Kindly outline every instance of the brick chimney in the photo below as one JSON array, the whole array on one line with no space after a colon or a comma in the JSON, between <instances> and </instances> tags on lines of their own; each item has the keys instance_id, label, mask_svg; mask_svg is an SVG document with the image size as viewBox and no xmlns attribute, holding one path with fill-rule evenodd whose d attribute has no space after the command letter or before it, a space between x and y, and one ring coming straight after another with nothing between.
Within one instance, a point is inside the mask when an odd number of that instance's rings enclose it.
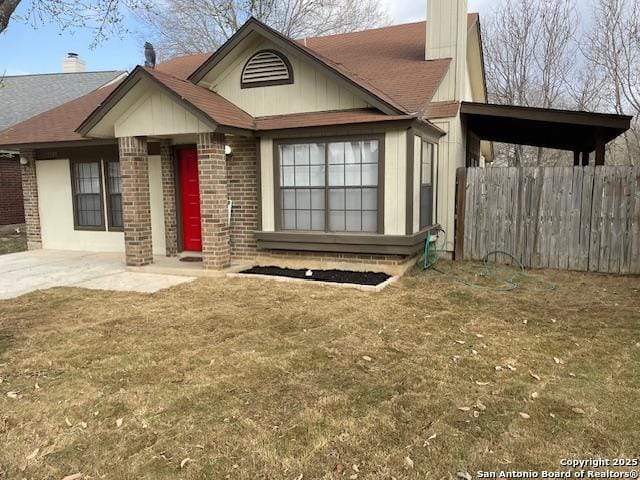
<instances>
[{"instance_id":1,"label":"brick chimney","mask_svg":"<svg viewBox=\"0 0 640 480\"><path fill-rule=\"evenodd\" d=\"M77 73L85 71L85 62L78 57L78 54L71 52L67 54L67 56L62 63L62 73Z\"/></svg>"},{"instance_id":2,"label":"brick chimney","mask_svg":"<svg viewBox=\"0 0 640 480\"><path fill-rule=\"evenodd\" d=\"M464 94L466 65L467 59L467 12L468 4L467 0L427 0L427 26L425 60L434 60L451 58L452 60L449 70L437 94L437 101L444 101L461 100Z\"/></svg>"}]
</instances>

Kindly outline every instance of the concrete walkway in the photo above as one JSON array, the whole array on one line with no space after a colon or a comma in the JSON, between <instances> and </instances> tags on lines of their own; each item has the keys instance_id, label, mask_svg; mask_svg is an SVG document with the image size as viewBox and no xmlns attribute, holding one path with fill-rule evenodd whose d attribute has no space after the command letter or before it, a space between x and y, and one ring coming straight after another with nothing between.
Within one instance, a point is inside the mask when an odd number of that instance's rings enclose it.
<instances>
[{"instance_id":1,"label":"concrete walkway","mask_svg":"<svg viewBox=\"0 0 640 480\"><path fill-rule=\"evenodd\" d=\"M126 269L123 254L58 251L52 250L36 250L0 256L0 299L10 299L37 290L65 286L69 286L93 289L150 293L194 280L194 277L132 272Z\"/></svg>"}]
</instances>

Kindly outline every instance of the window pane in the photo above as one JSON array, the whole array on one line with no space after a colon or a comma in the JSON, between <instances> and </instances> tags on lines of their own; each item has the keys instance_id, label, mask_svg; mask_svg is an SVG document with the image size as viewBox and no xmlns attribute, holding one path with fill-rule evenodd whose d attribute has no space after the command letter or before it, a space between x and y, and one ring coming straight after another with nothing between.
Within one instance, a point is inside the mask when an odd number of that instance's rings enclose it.
<instances>
[{"instance_id":1,"label":"window pane","mask_svg":"<svg viewBox=\"0 0 640 480\"><path fill-rule=\"evenodd\" d=\"M311 214L310 210L296 210L297 223L297 227L296 225L297 230L311 230Z\"/></svg>"},{"instance_id":2,"label":"window pane","mask_svg":"<svg viewBox=\"0 0 640 480\"><path fill-rule=\"evenodd\" d=\"M87 194L100 194L100 187L99 162L83 163L74 163L74 172L76 188L76 193Z\"/></svg>"},{"instance_id":3,"label":"window pane","mask_svg":"<svg viewBox=\"0 0 640 480\"><path fill-rule=\"evenodd\" d=\"M294 230L296 227L296 221L295 210L283 210L282 215L282 225L283 229L290 230Z\"/></svg>"},{"instance_id":4,"label":"window pane","mask_svg":"<svg viewBox=\"0 0 640 480\"><path fill-rule=\"evenodd\" d=\"M345 144L345 163L350 164L357 164L361 163L361 142L350 142Z\"/></svg>"},{"instance_id":5,"label":"window pane","mask_svg":"<svg viewBox=\"0 0 640 480\"><path fill-rule=\"evenodd\" d=\"M329 211L329 224L330 222L329 229L332 231L345 231L345 212L340 210L336 211Z\"/></svg>"},{"instance_id":6,"label":"window pane","mask_svg":"<svg viewBox=\"0 0 640 480\"><path fill-rule=\"evenodd\" d=\"M295 166L295 186L309 186L310 175L309 166Z\"/></svg>"},{"instance_id":7,"label":"window pane","mask_svg":"<svg viewBox=\"0 0 640 480\"><path fill-rule=\"evenodd\" d=\"M293 145L281 145L280 148L280 159L281 165L294 165L294 149Z\"/></svg>"},{"instance_id":8,"label":"window pane","mask_svg":"<svg viewBox=\"0 0 640 480\"><path fill-rule=\"evenodd\" d=\"M119 162L108 162L107 165L107 171L109 186L109 192L113 194L117 194L121 193L121 185L120 166Z\"/></svg>"},{"instance_id":9,"label":"window pane","mask_svg":"<svg viewBox=\"0 0 640 480\"><path fill-rule=\"evenodd\" d=\"M329 165L329 186L344 186L344 165Z\"/></svg>"},{"instance_id":10,"label":"window pane","mask_svg":"<svg viewBox=\"0 0 640 480\"><path fill-rule=\"evenodd\" d=\"M320 165L325 166L325 144L310 144L310 163L313 165Z\"/></svg>"},{"instance_id":11,"label":"window pane","mask_svg":"<svg viewBox=\"0 0 640 480\"><path fill-rule=\"evenodd\" d=\"M329 193L329 210L345 210L345 189L331 189Z\"/></svg>"},{"instance_id":12,"label":"window pane","mask_svg":"<svg viewBox=\"0 0 640 480\"><path fill-rule=\"evenodd\" d=\"M362 232L377 232L377 212L373 211L362 211Z\"/></svg>"},{"instance_id":13,"label":"window pane","mask_svg":"<svg viewBox=\"0 0 640 480\"><path fill-rule=\"evenodd\" d=\"M122 228L123 226L122 203L121 194L115 194L110 196L111 218L110 226L117 228Z\"/></svg>"},{"instance_id":14,"label":"window pane","mask_svg":"<svg viewBox=\"0 0 640 480\"><path fill-rule=\"evenodd\" d=\"M345 143L329 143L328 162L330 164L344 164L344 159Z\"/></svg>"},{"instance_id":15,"label":"window pane","mask_svg":"<svg viewBox=\"0 0 640 480\"><path fill-rule=\"evenodd\" d=\"M282 208L286 210L287 209L295 209L295 190L291 189L283 189L282 192Z\"/></svg>"},{"instance_id":16,"label":"window pane","mask_svg":"<svg viewBox=\"0 0 640 480\"><path fill-rule=\"evenodd\" d=\"M362 192L361 189L348 189L346 192L346 210L356 210L361 211L361 196Z\"/></svg>"},{"instance_id":17,"label":"window pane","mask_svg":"<svg viewBox=\"0 0 640 480\"><path fill-rule=\"evenodd\" d=\"M377 186L378 184L378 164L362 164L362 185Z\"/></svg>"},{"instance_id":18,"label":"window pane","mask_svg":"<svg viewBox=\"0 0 640 480\"><path fill-rule=\"evenodd\" d=\"M311 195L310 190L306 189L297 189L296 192L296 206L295 208L299 210L303 209L307 210L311 208Z\"/></svg>"},{"instance_id":19,"label":"window pane","mask_svg":"<svg viewBox=\"0 0 640 480\"><path fill-rule=\"evenodd\" d=\"M377 188L366 188L362 190L362 210L377 210Z\"/></svg>"},{"instance_id":20,"label":"window pane","mask_svg":"<svg viewBox=\"0 0 640 480\"><path fill-rule=\"evenodd\" d=\"M324 211L311 211L312 225L312 230L321 231L325 231L325 216Z\"/></svg>"},{"instance_id":21,"label":"window pane","mask_svg":"<svg viewBox=\"0 0 640 480\"><path fill-rule=\"evenodd\" d=\"M78 222L79 226L92 227L100 226L102 223L102 212L100 206L100 194L79 194L77 197L77 206Z\"/></svg>"},{"instance_id":22,"label":"window pane","mask_svg":"<svg viewBox=\"0 0 640 480\"><path fill-rule=\"evenodd\" d=\"M323 189L312 189L311 192L311 208L315 210L324 210L325 195Z\"/></svg>"},{"instance_id":23,"label":"window pane","mask_svg":"<svg viewBox=\"0 0 640 480\"><path fill-rule=\"evenodd\" d=\"M345 166L345 185L352 186L361 186L361 164L349 164Z\"/></svg>"},{"instance_id":24,"label":"window pane","mask_svg":"<svg viewBox=\"0 0 640 480\"><path fill-rule=\"evenodd\" d=\"M378 140L368 141L363 142L363 151L362 156L363 154L362 163L378 163L379 154L378 149Z\"/></svg>"},{"instance_id":25,"label":"window pane","mask_svg":"<svg viewBox=\"0 0 640 480\"><path fill-rule=\"evenodd\" d=\"M312 186L325 186L325 166L310 166L310 173L311 177L310 184Z\"/></svg>"},{"instance_id":26,"label":"window pane","mask_svg":"<svg viewBox=\"0 0 640 480\"><path fill-rule=\"evenodd\" d=\"M361 231L361 211L346 211L346 231L355 232Z\"/></svg>"},{"instance_id":27,"label":"window pane","mask_svg":"<svg viewBox=\"0 0 640 480\"><path fill-rule=\"evenodd\" d=\"M431 163L432 155L432 151L433 145L423 141L422 148L421 183L424 185L430 185L432 182L432 168Z\"/></svg>"},{"instance_id":28,"label":"window pane","mask_svg":"<svg viewBox=\"0 0 640 480\"><path fill-rule=\"evenodd\" d=\"M309 144L299 144L294 146L295 152L295 165L309 165Z\"/></svg>"},{"instance_id":29,"label":"window pane","mask_svg":"<svg viewBox=\"0 0 640 480\"><path fill-rule=\"evenodd\" d=\"M295 186L294 169L294 167L282 167L281 169L282 173L281 180L281 185L287 187L291 186Z\"/></svg>"}]
</instances>

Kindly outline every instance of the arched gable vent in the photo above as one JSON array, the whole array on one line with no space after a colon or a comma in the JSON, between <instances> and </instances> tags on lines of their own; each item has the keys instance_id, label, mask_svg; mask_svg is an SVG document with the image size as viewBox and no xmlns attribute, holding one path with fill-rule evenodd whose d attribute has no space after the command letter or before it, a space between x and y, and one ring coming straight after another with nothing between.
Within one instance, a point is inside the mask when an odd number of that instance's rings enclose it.
<instances>
[{"instance_id":1,"label":"arched gable vent","mask_svg":"<svg viewBox=\"0 0 640 480\"><path fill-rule=\"evenodd\" d=\"M281 85L293 83L293 71L290 63L286 57L280 53L274 50L261 50L253 55L246 63L242 72L241 83L241 88L249 88L265 86Z\"/></svg>"}]
</instances>

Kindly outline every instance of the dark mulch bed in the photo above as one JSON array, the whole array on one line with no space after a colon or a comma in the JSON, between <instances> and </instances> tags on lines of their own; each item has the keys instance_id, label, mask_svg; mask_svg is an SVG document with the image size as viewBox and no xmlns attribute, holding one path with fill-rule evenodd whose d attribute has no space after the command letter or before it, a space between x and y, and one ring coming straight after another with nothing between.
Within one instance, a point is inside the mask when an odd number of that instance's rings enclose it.
<instances>
[{"instance_id":1,"label":"dark mulch bed","mask_svg":"<svg viewBox=\"0 0 640 480\"><path fill-rule=\"evenodd\" d=\"M360 272L337 270L312 270L313 274L311 277L306 276L307 269L293 269L274 267L254 267L239 273L244 274L251 274L277 276L301 279L311 281L318 281L334 283L342 283L371 286L377 286L392 277L384 273L366 272Z\"/></svg>"}]
</instances>

